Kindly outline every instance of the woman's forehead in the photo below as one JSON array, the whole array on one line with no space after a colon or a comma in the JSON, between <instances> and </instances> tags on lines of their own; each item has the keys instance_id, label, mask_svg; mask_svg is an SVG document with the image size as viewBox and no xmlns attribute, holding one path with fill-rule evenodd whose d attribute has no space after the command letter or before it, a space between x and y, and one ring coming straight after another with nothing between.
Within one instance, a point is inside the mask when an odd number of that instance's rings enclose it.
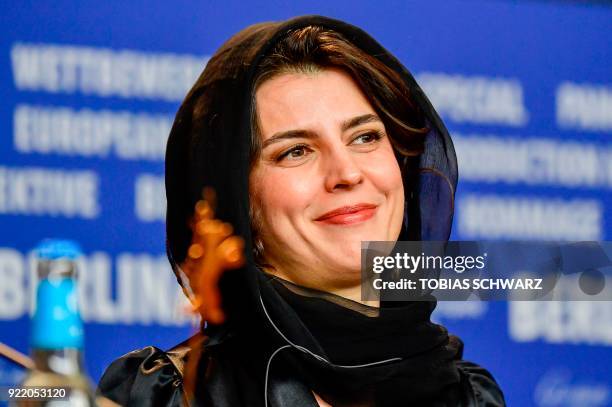
<instances>
[{"instance_id":1,"label":"woman's forehead","mask_svg":"<svg viewBox=\"0 0 612 407\"><path fill-rule=\"evenodd\" d=\"M284 73L274 77L261 84L256 93L256 104L261 135L264 141L279 132L283 132L299 129L308 129L315 131L324 127L347 128L347 123L358 117L369 115L377 119L376 113L361 90L349 74L339 69L322 69L316 73Z\"/></svg>"}]
</instances>

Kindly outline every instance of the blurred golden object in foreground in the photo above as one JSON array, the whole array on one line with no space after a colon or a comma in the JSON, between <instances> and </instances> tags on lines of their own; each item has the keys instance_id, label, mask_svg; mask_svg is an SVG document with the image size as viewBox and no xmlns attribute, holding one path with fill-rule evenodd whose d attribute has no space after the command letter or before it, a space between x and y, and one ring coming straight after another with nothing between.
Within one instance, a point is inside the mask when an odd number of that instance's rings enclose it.
<instances>
[{"instance_id":1,"label":"blurred golden object in foreground","mask_svg":"<svg viewBox=\"0 0 612 407\"><path fill-rule=\"evenodd\" d=\"M193 311L201 315L203 321L213 324L219 324L225 321L225 315L222 308L222 300L219 288L219 281L224 271L241 267L245 263L244 250L244 240L240 237L233 235L233 227L229 224L214 218L214 210L216 199L214 191L210 188L205 188L202 195L203 199L196 203L193 217L190 222L190 227L192 231L192 241L188 251L186 260L181 267L189 279L194 298L192 298ZM196 334L190 344L191 354L185 366L184 374L183 387L187 403L193 398L197 374L197 369L202 353L202 349Z\"/></svg>"},{"instance_id":2,"label":"blurred golden object in foreground","mask_svg":"<svg viewBox=\"0 0 612 407\"><path fill-rule=\"evenodd\" d=\"M191 288L194 294L193 305L194 311L200 314L205 322L219 324L225 320L225 315L222 309L222 301L218 285L219 280L225 270L234 269L243 265L245 260L243 252L244 248L244 240L240 237L233 235L233 227L229 224L214 218L215 193L211 188L205 188L203 192L203 199L197 202L194 209L194 214L190 224L192 231L192 241L187 253L187 257L182 267L190 281Z\"/></svg>"}]
</instances>

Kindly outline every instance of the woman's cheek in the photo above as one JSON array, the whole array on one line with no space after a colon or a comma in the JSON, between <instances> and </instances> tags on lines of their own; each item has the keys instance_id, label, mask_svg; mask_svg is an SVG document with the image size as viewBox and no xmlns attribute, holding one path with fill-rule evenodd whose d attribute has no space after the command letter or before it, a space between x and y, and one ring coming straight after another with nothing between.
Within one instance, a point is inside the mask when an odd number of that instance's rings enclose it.
<instances>
[{"instance_id":1,"label":"woman's cheek","mask_svg":"<svg viewBox=\"0 0 612 407\"><path fill-rule=\"evenodd\" d=\"M370 161L368 168L367 166L368 178L378 187L376 188L382 191L392 191L403 187L403 183L400 168L394 156L389 157L387 156L383 156L379 159Z\"/></svg>"},{"instance_id":2,"label":"woman's cheek","mask_svg":"<svg viewBox=\"0 0 612 407\"><path fill-rule=\"evenodd\" d=\"M312 186L310 180L305 177L298 171L292 169L289 171L271 171L264 175L265 182L258 185L260 195L262 198L261 203L265 212L271 215L278 215L283 216L302 209L305 207L310 196L312 196Z\"/></svg>"}]
</instances>

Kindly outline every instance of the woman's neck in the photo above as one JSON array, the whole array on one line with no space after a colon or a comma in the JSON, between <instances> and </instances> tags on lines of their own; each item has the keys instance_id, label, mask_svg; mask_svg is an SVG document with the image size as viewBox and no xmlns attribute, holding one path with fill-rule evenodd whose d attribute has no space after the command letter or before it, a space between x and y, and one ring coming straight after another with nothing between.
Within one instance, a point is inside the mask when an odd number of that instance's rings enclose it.
<instances>
[{"instance_id":1,"label":"woman's neck","mask_svg":"<svg viewBox=\"0 0 612 407\"><path fill-rule=\"evenodd\" d=\"M380 307L380 300L362 300L362 289L360 283L355 286L343 288L324 290L331 293L351 300L368 306L375 307Z\"/></svg>"},{"instance_id":2,"label":"woman's neck","mask_svg":"<svg viewBox=\"0 0 612 407\"><path fill-rule=\"evenodd\" d=\"M335 287L331 285L318 287L310 287L299 282L293 281L293 279L285 273L280 272L277 268L270 266L261 266L260 268L265 272L280 278L296 285L330 293L362 304L367 306L379 308L380 304L380 300L362 300L362 291L361 282L359 279L354 285L350 285L339 287Z\"/></svg>"}]
</instances>

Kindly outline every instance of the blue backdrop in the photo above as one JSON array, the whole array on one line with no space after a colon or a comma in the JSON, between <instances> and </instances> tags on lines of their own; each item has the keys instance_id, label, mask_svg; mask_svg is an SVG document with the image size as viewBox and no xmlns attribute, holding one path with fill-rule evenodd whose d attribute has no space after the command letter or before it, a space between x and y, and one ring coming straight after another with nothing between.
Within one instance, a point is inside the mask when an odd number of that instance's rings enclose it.
<instances>
[{"instance_id":1,"label":"blue backdrop","mask_svg":"<svg viewBox=\"0 0 612 407\"><path fill-rule=\"evenodd\" d=\"M396 55L414 73L438 109L457 143L460 177L453 239L482 239L611 240L612 229L612 7L587 3L485 0L448 0L371 2L314 0L306 2L228 0L211 4L183 1L59 1L3 2L0 17L0 237L0 340L27 353L32 289L32 248L44 237L74 238L84 246L81 301L86 324L86 352L88 372L96 382L108 363L123 353L150 344L168 348L194 331L182 310L183 302L164 255L164 222L163 158L166 138L179 102L212 53L232 34L249 24L310 13L340 18L364 28ZM609 302L475 303L440 303L434 317L466 342L465 357L487 367L500 382L510 406L612 406L612 306ZM0 360L0 385L17 381L22 372Z\"/></svg>"}]
</instances>

